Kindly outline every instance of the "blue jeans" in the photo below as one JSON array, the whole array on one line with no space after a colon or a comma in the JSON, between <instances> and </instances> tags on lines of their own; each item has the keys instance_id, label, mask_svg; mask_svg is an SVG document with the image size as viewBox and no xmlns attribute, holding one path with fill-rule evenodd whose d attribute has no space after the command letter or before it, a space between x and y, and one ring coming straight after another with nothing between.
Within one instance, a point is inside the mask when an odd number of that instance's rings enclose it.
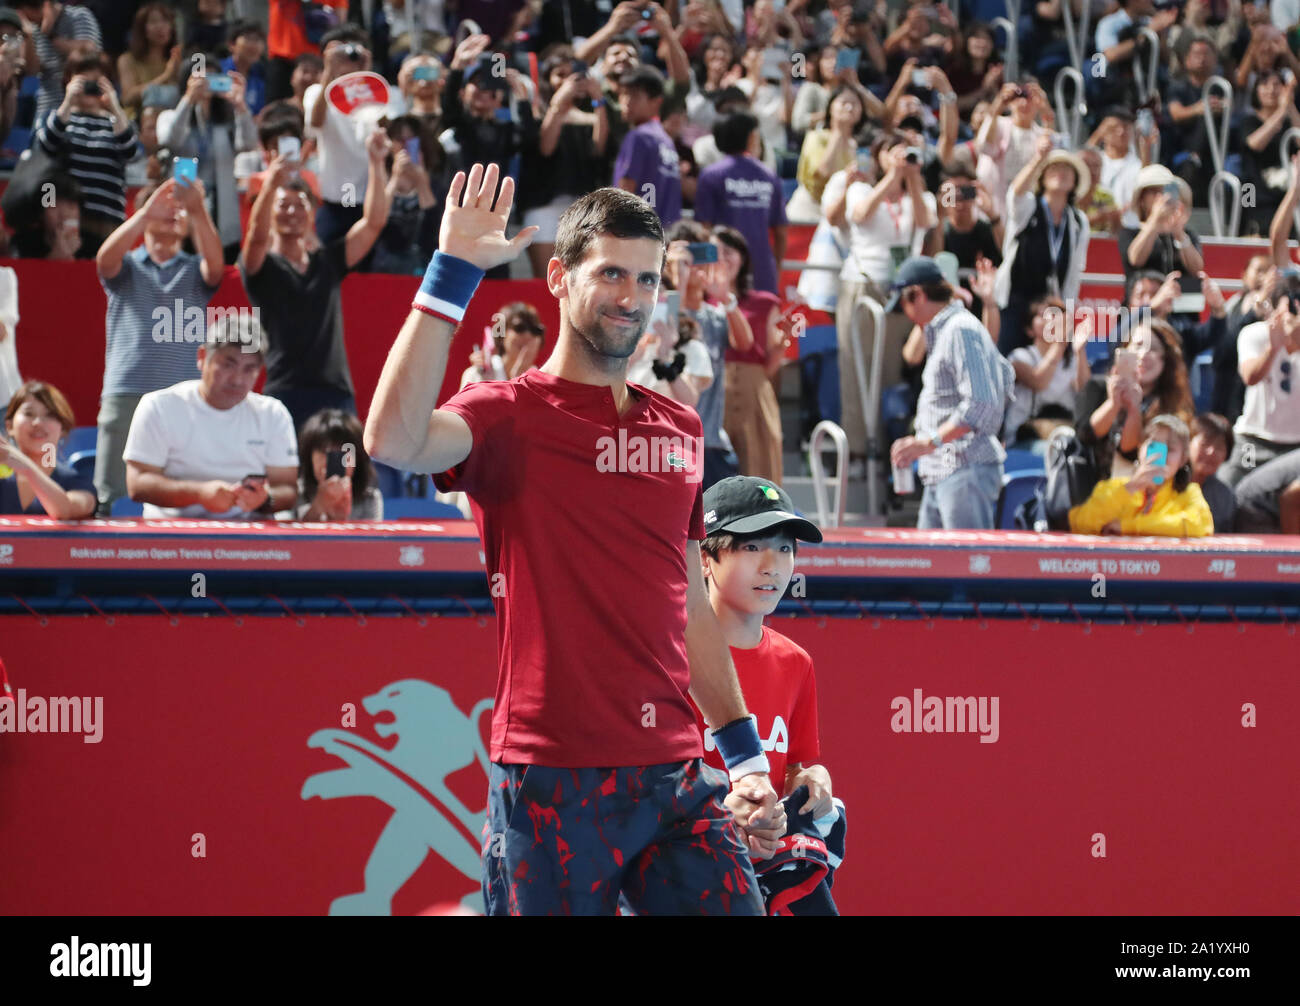
<instances>
[{"instance_id":1,"label":"blue jeans","mask_svg":"<svg viewBox=\"0 0 1300 1006\"><path fill-rule=\"evenodd\" d=\"M994 529L997 503L1002 487L1003 465L999 462L973 464L960 467L941 481L924 487L917 527L921 529Z\"/></svg>"}]
</instances>

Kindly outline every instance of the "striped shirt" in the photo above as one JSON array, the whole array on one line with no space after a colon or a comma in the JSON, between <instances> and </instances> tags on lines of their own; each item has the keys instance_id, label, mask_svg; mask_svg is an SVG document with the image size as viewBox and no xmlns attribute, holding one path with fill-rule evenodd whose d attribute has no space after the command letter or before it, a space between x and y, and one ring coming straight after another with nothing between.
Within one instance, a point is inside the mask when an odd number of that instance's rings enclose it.
<instances>
[{"instance_id":1,"label":"striped shirt","mask_svg":"<svg viewBox=\"0 0 1300 1006\"><path fill-rule=\"evenodd\" d=\"M52 110L41 123L37 132L37 142L51 156L64 158L68 172L81 186L81 212L110 218L119 221L125 220L125 172L127 163L135 156L137 141L136 129L130 123L122 133L115 132L112 117L72 113L66 123L59 121L56 111Z\"/></svg>"},{"instance_id":2,"label":"striped shirt","mask_svg":"<svg viewBox=\"0 0 1300 1006\"><path fill-rule=\"evenodd\" d=\"M955 299L939 312L924 329L927 352L915 424L919 436L931 436L950 419L972 428L968 433L920 459L918 468L923 484L938 483L956 468L981 463L1001 463L1006 455L998 437L1014 385L1014 368L999 352L987 329Z\"/></svg>"},{"instance_id":3,"label":"striped shirt","mask_svg":"<svg viewBox=\"0 0 1300 1006\"><path fill-rule=\"evenodd\" d=\"M143 394L196 378L197 349L207 333L206 307L218 289L203 282L200 256L182 252L161 264L153 261L144 245L126 254L118 274L111 279L99 277L109 299L106 317L106 353L102 395Z\"/></svg>"},{"instance_id":4,"label":"striped shirt","mask_svg":"<svg viewBox=\"0 0 1300 1006\"><path fill-rule=\"evenodd\" d=\"M39 66L39 86L35 122L42 122L47 114L61 104L64 94L63 74L67 58L53 46L53 39L92 42L97 49L102 46L101 35L97 20L92 12L84 7L65 4L55 22L51 35L47 36L37 27L32 33Z\"/></svg>"}]
</instances>

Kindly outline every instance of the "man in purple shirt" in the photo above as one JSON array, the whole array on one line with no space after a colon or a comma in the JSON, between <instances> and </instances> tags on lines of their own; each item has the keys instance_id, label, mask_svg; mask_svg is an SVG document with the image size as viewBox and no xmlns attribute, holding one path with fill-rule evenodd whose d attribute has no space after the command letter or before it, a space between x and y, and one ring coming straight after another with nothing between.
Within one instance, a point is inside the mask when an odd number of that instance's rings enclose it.
<instances>
[{"instance_id":1,"label":"man in purple shirt","mask_svg":"<svg viewBox=\"0 0 1300 1006\"><path fill-rule=\"evenodd\" d=\"M652 67L639 67L622 76L620 83L619 104L623 118L631 128L620 146L613 173L613 180L616 186L643 198L656 209L665 230L681 217L682 195L679 158L673 141L662 127L659 116L664 97L665 85L663 76Z\"/></svg>"},{"instance_id":2,"label":"man in purple shirt","mask_svg":"<svg viewBox=\"0 0 1300 1006\"><path fill-rule=\"evenodd\" d=\"M721 224L735 228L746 238L753 267L754 288L779 295L778 268L786 249L786 219L781 185L776 175L756 157L761 144L758 119L749 111L736 111L714 125L713 132L719 151L724 157L701 172L696 190L695 219L709 225Z\"/></svg>"}]
</instances>

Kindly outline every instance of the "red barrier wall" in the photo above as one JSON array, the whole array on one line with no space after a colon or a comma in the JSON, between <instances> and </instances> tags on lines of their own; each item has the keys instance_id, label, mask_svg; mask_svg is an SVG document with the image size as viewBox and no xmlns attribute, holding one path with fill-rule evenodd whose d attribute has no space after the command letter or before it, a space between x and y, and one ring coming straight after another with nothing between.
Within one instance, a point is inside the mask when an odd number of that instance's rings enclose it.
<instances>
[{"instance_id":1,"label":"red barrier wall","mask_svg":"<svg viewBox=\"0 0 1300 1006\"><path fill-rule=\"evenodd\" d=\"M845 913L1294 914L1299 909L1300 741L1292 720L1300 702L1295 636L1282 626L1095 627L1017 622L889 622L774 618L772 623L812 653L819 678L824 759L849 810L848 854L834 891ZM260 619L135 617L27 619L5 619L2 652L15 688L31 696L103 696L102 741L88 745L76 734L0 733L0 847L6 856L0 908L4 914L326 913L334 899L363 890L367 861L384 833L372 880L390 876L397 914L477 891L477 851L468 832L436 808L461 799L477 839L485 782L464 715L493 692L495 635L491 619ZM998 740L983 744L975 733L894 733L891 701L918 688L927 696L998 697ZM451 695L408 684L385 713L365 698L410 677L433 682ZM1243 702L1255 705L1259 726L1242 727ZM345 702L357 704L355 726L340 723ZM304 786L339 796L303 799ZM1105 858L1091 854L1099 834L1105 836ZM201 834L207 856L191 855Z\"/></svg>"}]
</instances>

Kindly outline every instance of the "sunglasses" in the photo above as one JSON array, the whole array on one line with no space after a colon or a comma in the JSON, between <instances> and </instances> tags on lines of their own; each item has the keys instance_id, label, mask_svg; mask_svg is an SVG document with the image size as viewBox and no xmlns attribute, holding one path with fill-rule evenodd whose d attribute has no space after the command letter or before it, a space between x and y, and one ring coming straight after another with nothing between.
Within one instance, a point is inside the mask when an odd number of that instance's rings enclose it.
<instances>
[{"instance_id":1,"label":"sunglasses","mask_svg":"<svg viewBox=\"0 0 1300 1006\"><path fill-rule=\"evenodd\" d=\"M1292 369L1291 361L1285 359L1280 362L1280 369L1283 376L1279 383L1282 391L1288 394L1291 392L1291 381L1290 377Z\"/></svg>"}]
</instances>

